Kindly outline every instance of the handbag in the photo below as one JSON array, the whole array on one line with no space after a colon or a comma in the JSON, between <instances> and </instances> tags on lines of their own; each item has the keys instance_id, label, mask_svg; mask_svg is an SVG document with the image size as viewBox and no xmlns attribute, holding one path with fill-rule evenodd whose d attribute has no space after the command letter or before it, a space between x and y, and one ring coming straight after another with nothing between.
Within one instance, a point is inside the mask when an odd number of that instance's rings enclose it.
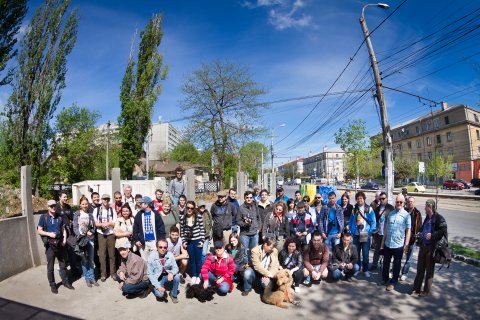
<instances>
[{"instance_id":1,"label":"handbag","mask_svg":"<svg viewBox=\"0 0 480 320\"><path fill-rule=\"evenodd\" d=\"M367 231L360 231L359 234L359 242L362 243L368 242L368 241L370 238L370 236Z\"/></svg>"}]
</instances>

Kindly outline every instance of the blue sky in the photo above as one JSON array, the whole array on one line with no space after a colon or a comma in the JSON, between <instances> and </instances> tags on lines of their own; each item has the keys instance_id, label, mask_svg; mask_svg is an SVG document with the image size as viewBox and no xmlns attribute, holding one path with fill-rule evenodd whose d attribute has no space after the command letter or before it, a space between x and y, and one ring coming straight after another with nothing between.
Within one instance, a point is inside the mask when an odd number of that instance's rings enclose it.
<instances>
[{"instance_id":1,"label":"blue sky","mask_svg":"<svg viewBox=\"0 0 480 320\"><path fill-rule=\"evenodd\" d=\"M203 64L219 58L248 66L254 80L269 91L261 101L273 101L323 94L328 90L362 42L363 36L358 20L365 2L352 0L215 0L192 1L180 0L74 0L71 5L78 7L80 16L77 44L69 58L67 80L60 107L68 107L73 103L102 112L98 124L116 120L120 112L119 89L129 53L132 36L137 28L140 33L154 12L164 13L164 37L159 49L169 67L169 73L155 107L153 117L156 122L161 115L163 121L182 119L183 115L178 102L182 100L181 86L186 76ZM406 91L438 101L444 100L450 104L463 103L477 108L480 97L480 68L480 46L480 31L478 27L479 15L469 15L474 20L457 30L467 18L425 39L423 37L480 8L480 0L456 0L420 1L408 0L372 34L372 42L384 77L384 85ZM380 131L380 123L371 92L359 92L348 97L339 95L313 98L272 104L262 120L267 128L274 128L278 163L288 161L290 157L303 156L320 151L323 147L334 148L333 134L351 119L360 118L366 120L368 130L373 134ZM365 44L330 92L339 92L354 88L363 90L373 85ZM416 98L386 89L387 110L391 126L430 111L429 104L425 105ZM386 1L391 7L389 11L370 6L364 13L371 31L404 1ZM467 34L441 49L426 54L423 60L415 59L407 69L401 59L436 40L441 42L429 50L437 49L463 32ZM0 103L4 104L8 96L8 88L0 88ZM29 16L40 2L29 1ZM268 145L271 140L269 134L258 139ZM174 125L179 128L186 126L186 121L174 121ZM398 71L388 76L395 66L401 67ZM404 46L404 50L391 58L390 56ZM319 131L306 141L308 134ZM401 85L419 79L411 84Z\"/></svg>"}]
</instances>

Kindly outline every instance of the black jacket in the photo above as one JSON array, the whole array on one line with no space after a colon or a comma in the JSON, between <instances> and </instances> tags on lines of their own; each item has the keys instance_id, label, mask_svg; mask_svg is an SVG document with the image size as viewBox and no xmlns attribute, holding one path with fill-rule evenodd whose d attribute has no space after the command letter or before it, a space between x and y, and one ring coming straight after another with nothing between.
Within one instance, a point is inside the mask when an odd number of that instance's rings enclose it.
<instances>
[{"instance_id":1,"label":"black jacket","mask_svg":"<svg viewBox=\"0 0 480 320\"><path fill-rule=\"evenodd\" d=\"M212 228L217 229L226 230L230 230L232 225L232 220L236 212L234 204L226 201L222 204L217 200L211 207L212 224Z\"/></svg>"},{"instance_id":2,"label":"black jacket","mask_svg":"<svg viewBox=\"0 0 480 320\"><path fill-rule=\"evenodd\" d=\"M422 227L422 223L423 223L422 219L422 215L420 211L415 207L414 207L412 211L413 212L407 211L410 213L411 221L411 235L409 244L412 245L415 243L415 236L419 231Z\"/></svg>"},{"instance_id":3,"label":"black jacket","mask_svg":"<svg viewBox=\"0 0 480 320\"><path fill-rule=\"evenodd\" d=\"M432 236L431 240L435 243L442 239L444 237L448 239L447 223L443 216L442 216L436 212L435 212L432 217L432 230L433 228L431 235ZM424 223L420 228L419 232L423 232Z\"/></svg>"},{"instance_id":4,"label":"black jacket","mask_svg":"<svg viewBox=\"0 0 480 320\"><path fill-rule=\"evenodd\" d=\"M274 212L270 212L265 218L264 222L263 220L262 235L264 237L271 236L275 236L276 239L279 240L279 237L283 237L285 239L289 237L290 233L290 227L288 219L286 216L282 216L281 222L279 223L273 213Z\"/></svg>"},{"instance_id":5,"label":"black jacket","mask_svg":"<svg viewBox=\"0 0 480 320\"><path fill-rule=\"evenodd\" d=\"M295 267L299 267L299 269L303 269L304 266L303 261L303 255L299 250L295 250L292 256L292 261L295 266ZM286 268L288 263L291 261L286 261L288 254L287 250L284 249L280 251L278 259L279 259L279 264L283 267L281 268ZM284 263L287 262L287 264Z\"/></svg>"},{"instance_id":6,"label":"black jacket","mask_svg":"<svg viewBox=\"0 0 480 320\"><path fill-rule=\"evenodd\" d=\"M245 201L240 207L239 211L238 211L236 219L237 223L240 228L240 235L252 236L258 233L262 228L262 224L257 205L252 202L249 206ZM251 219L251 223L247 225L246 218Z\"/></svg>"},{"instance_id":7,"label":"black jacket","mask_svg":"<svg viewBox=\"0 0 480 320\"><path fill-rule=\"evenodd\" d=\"M350 243L348 247L345 251L342 242L340 243L334 247L333 254L333 263L339 264L340 263L349 263L356 264L358 260L358 254L356 246Z\"/></svg>"},{"instance_id":8,"label":"black jacket","mask_svg":"<svg viewBox=\"0 0 480 320\"><path fill-rule=\"evenodd\" d=\"M269 203L267 206L263 207L260 202L257 203L258 210L262 224L265 220L265 219L269 214L269 213L273 212L273 203L269 202Z\"/></svg>"}]
</instances>

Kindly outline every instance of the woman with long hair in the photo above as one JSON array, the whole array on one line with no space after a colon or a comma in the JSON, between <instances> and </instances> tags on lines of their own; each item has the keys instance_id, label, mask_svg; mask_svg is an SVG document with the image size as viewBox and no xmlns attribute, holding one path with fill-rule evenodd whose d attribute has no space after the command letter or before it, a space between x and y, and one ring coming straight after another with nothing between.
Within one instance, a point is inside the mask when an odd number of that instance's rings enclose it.
<instances>
[{"instance_id":1,"label":"woman with long hair","mask_svg":"<svg viewBox=\"0 0 480 320\"><path fill-rule=\"evenodd\" d=\"M344 193L341 198L341 206L343 210L344 220L344 232L348 231L349 230L349 226L348 226L350 218L350 216L353 210L353 206L354 205L350 204L350 199L348 194L346 193Z\"/></svg>"},{"instance_id":2,"label":"woman with long hair","mask_svg":"<svg viewBox=\"0 0 480 320\"><path fill-rule=\"evenodd\" d=\"M243 288L242 295L245 296L252 290L252 286L255 275L253 269L249 267L248 262L248 254L246 248L242 244L240 240L240 236L236 233L232 233L229 238L229 242L226 247L227 252L233 257L235 266L235 272L232 277L232 281L243 281Z\"/></svg>"},{"instance_id":3,"label":"woman with long hair","mask_svg":"<svg viewBox=\"0 0 480 320\"><path fill-rule=\"evenodd\" d=\"M196 205L194 201L187 201L185 206L186 210L185 214L180 216L181 237L183 242L182 245L187 251L189 256L189 261L191 280L191 284L199 284L201 280L200 276L202 265L202 254L203 244L205 240L205 230L202 216L196 212Z\"/></svg>"},{"instance_id":4,"label":"woman with long hair","mask_svg":"<svg viewBox=\"0 0 480 320\"><path fill-rule=\"evenodd\" d=\"M296 204L294 199L290 198L289 199L287 202L287 211L286 215L288 219L289 223L292 220L296 213Z\"/></svg>"},{"instance_id":5,"label":"woman with long hair","mask_svg":"<svg viewBox=\"0 0 480 320\"><path fill-rule=\"evenodd\" d=\"M303 280L303 267L304 269L303 260L303 252L301 252L300 246L298 242L293 238L288 238L285 242L283 249L279 252L279 263L283 269L287 269L292 276L294 280L294 289L296 293L300 293L299 285Z\"/></svg>"},{"instance_id":6,"label":"woman with long hair","mask_svg":"<svg viewBox=\"0 0 480 320\"><path fill-rule=\"evenodd\" d=\"M133 226L134 222L133 214L129 203L127 203L122 206L120 211L121 215L115 222L114 233L116 240L115 244L116 248L121 246L128 242L132 245ZM133 246L133 251L136 251L136 246Z\"/></svg>"},{"instance_id":7,"label":"woman with long hair","mask_svg":"<svg viewBox=\"0 0 480 320\"><path fill-rule=\"evenodd\" d=\"M83 194L79 202L80 209L74 213L73 224L73 230L78 242L79 250L82 252L81 257L81 262L83 274L88 287L92 287L92 285L99 286L94 277L94 247L95 225L95 221L92 214L87 212L89 203L88 199Z\"/></svg>"},{"instance_id":8,"label":"woman with long hair","mask_svg":"<svg viewBox=\"0 0 480 320\"><path fill-rule=\"evenodd\" d=\"M282 250L285 239L289 237L290 234L289 229L289 224L288 219L286 216L286 212L287 208L285 203L282 201L275 203L273 212L269 213L265 218L262 228L262 241L267 237L273 237L276 239L277 247L278 251Z\"/></svg>"}]
</instances>

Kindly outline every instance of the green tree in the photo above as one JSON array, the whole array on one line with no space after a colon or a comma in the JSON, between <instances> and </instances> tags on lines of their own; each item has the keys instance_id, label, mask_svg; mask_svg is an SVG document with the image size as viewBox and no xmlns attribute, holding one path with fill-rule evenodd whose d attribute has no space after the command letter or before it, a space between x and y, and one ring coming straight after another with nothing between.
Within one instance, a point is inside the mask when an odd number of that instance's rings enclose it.
<instances>
[{"instance_id":1,"label":"green tree","mask_svg":"<svg viewBox=\"0 0 480 320\"><path fill-rule=\"evenodd\" d=\"M13 80L13 91L6 105L7 128L10 136L8 153L13 157L17 168L23 165L32 165L33 187L38 195L40 177L45 164L45 160L48 147L47 142L53 133L50 124L61 98L61 93L65 86L65 77L67 70L67 57L71 52L76 41L78 21L77 10L72 10L67 16L67 9L71 1L45 0L45 4L36 10L29 25L28 30L21 42L21 49L18 58L19 69Z\"/></svg>"},{"instance_id":2,"label":"green tree","mask_svg":"<svg viewBox=\"0 0 480 320\"><path fill-rule=\"evenodd\" d=\"M56 121L54 129L55 137L52 143L49 165L48 175L52 181L61 181L65 183L73 183L88 179L90 178L95 169L98 159L103 151L95 142L99 139L99 135L98 131L95 127L96 120L100 114L78 106L74 104L70 107L63 110L56 116Z\"/></svg>"},{"instance_id":3,"label":"green tree","mask_svg":"<svg viewBox=\"0 0 480 320\"><path fill-rule=\"evenodd\" d=\"M264 161L267 161L267 155L269 155L268 147L261 143L256 141L252 141L247 143L242 146L239 153L241 166L242 171L247 172L250 177L256 181L261 169L262 149L264 156Z\"/></svg>"},{"instance_id":4,"label":"green tree","mask_svg":"<svg viewBox=\"0 0 480 320\"><path fill-rule=\"evenodd\" d=\"M180 161L184 161L192 163L198 163L200 157L200 153L199 152L192 143L187 142L183 142L179 144L169 153L169 157L171 160Z\"/></svg>"},{"instance_id":5,"label":"green tree","mask_svg":"<svg viewBox=\"0 0 480 320\"><path fill-rule=\"evenodd\" d=\"M155 14L141 33L141 38L136 64L133 58L133 49L130 55L125 74L122 81L120 97L121 105L121 112L118 119L119 129L119 134L121 141L120 162L120 166L122 174L131 180L134 167L139 161L143 154L143 145L147 136L151 123L151 115L153 110L154 104L161 92L161 87L160 80L165 80L168 70L168 66L163 66L163 57L157 50L163 37L162 24L163 19L161 15Z\"/></svg>"},{"instance_id":6,"label":"green tree","mask_svg":"<svg viewBox=\"0 0 480 320\"><path fill-rule=\"evenodd\" d=\"M347 171L354 170L357 182L359 184L360 170L360 160L365 159L368 143L366 137L367 131L365 125L365 121L361 120L351 120L348 124L341 128L339 130L335 135L335 141L347 155L349 159L347 162Z\"/></svg>"},{"instance_id":7,"label":"green tree","mask_svg":"<svg viewBox=\"0 0 480 320\"><path fill-rule=\"evenodd\" d=\"M185 96L182 102L182 110L191 114L191 120L187 130L187 139L200 145L205 149L212 149L216 163L216 171L223 182L226 176L225 168L227 155L238 153L242 145L241 141L251 140L262 131L262 127L258 125L259 111L267 105L258 102L259 97L267 92L263 89L259 88L257 84L251 77L246 68L232 63L220 61L215 61L208 64L204 64L200 69L195 71L187 78L182 87L183 92Z\"/></svg>"},{"instance_id":8,"label":"green tree","mask_svg":"<svg viewBox=\"0 0 480 320\"><path fill-rule=\"evenodd\" d=\"M447 179L453 177L453 165L452 163L453 157L449 155L446 159L441 153L437 153L431 160L426 163L425 168L425 173L428 178L433 179L442 178Z\"/></svg>"},{"instance_id":9,"label":"green tree","mask_svg":"<svg viewBox=\"0 0 480 320\"><path fill-rule=\"evenodd\" d=\"M17 50L13 50L17 40L17 34L20 28L21 23L27 11L27 0L0 0L0 73L5 69L9 60L17 54ZM10 83L11 82L14 70L10 69L4 77L0 77L0 86Z\"/></svg>"},{"instance_id":10,"label":"green tree","mask_svg":"<svg viewBox=\"0 0 480 320\"><path fill-rule=\"evenodd\" d=\"M408 178L416 177L418 173L418 161L407 158L396 158L394 161L395 174L395 178L396 180L400 179L404 180Z\"/></svg>"}]
</instances>

